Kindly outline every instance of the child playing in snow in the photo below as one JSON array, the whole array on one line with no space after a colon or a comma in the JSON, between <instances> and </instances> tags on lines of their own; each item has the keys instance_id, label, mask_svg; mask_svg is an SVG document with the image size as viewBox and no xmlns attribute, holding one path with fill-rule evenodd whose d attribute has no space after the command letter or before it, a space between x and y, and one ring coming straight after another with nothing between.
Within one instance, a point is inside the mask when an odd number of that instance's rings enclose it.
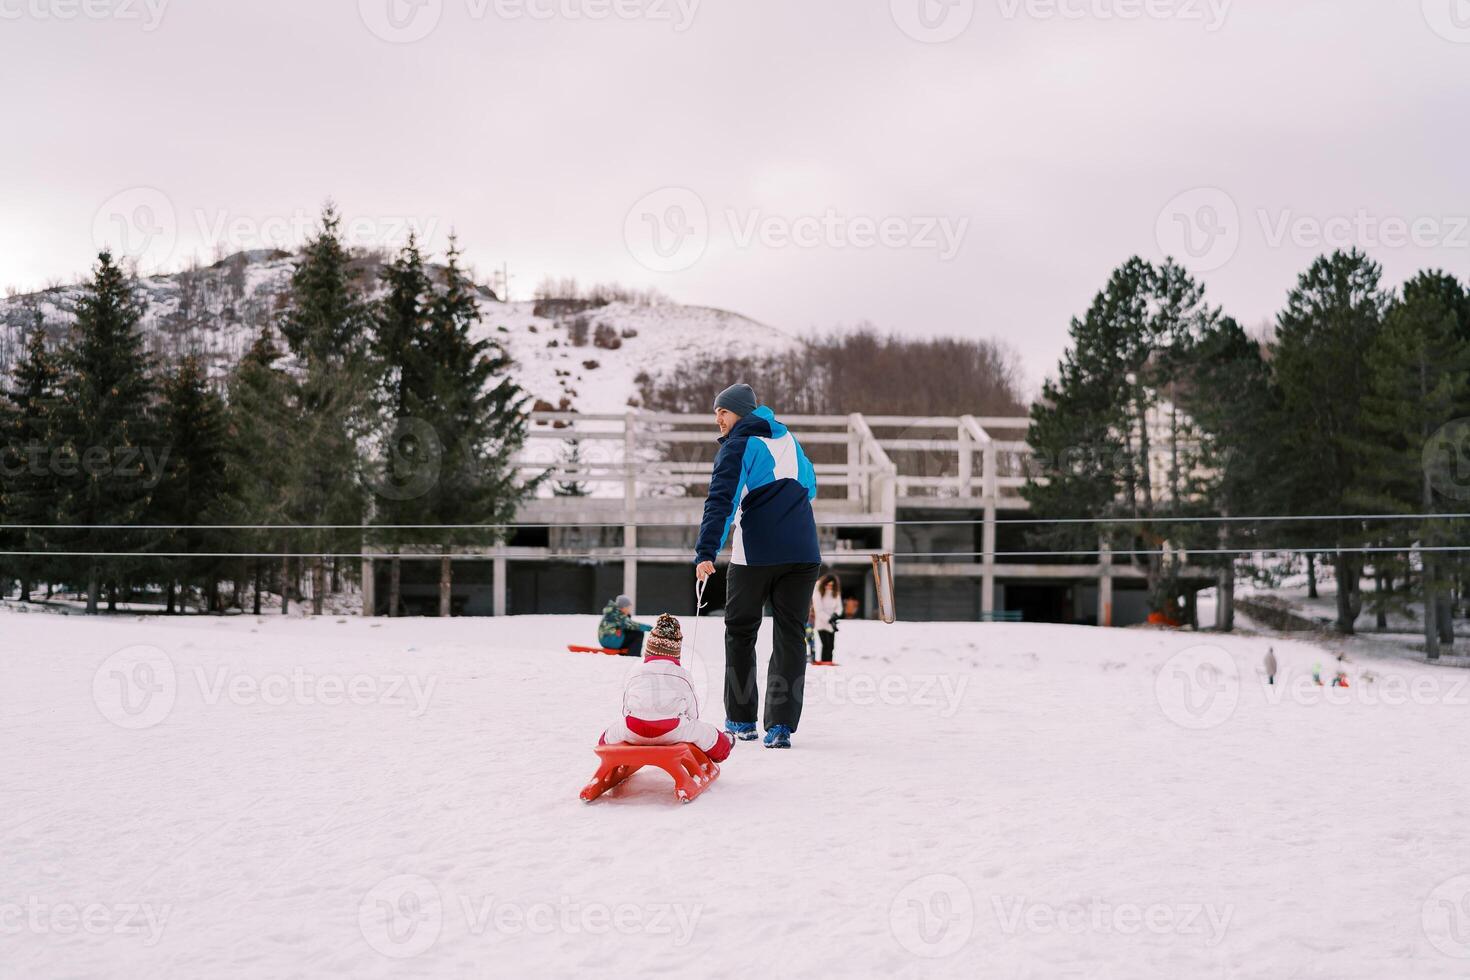
<instances>
[{"instance_id":1,"label":"child playing in snow","mask_svg":"<svg viewBox=\"0 0 1470 980\"><path fill-rule=\"evenodd\" d=\"M664 613L659 618L647 638L643 662L626 683L623 693L622 717L602 734L599 744L665 745L692 743L717 763L727 759L734 744L730 736L699 718L699 707L691 677L681 664L682 631L677 619Z\"/></svg>"},{"instance_id":2,"label":"child playing in snow","mask_svg":"<svg viewBox=\"0 0 1470 980\"><path fill-rule=\"evenodd\" d=\"M640 656L642 652L643 634L651 628L632 619L632 599L625 595L619 595L605 608L598 632L599 645L608 650L623 650L622 656Z\"/></svg>"}]
</instances>

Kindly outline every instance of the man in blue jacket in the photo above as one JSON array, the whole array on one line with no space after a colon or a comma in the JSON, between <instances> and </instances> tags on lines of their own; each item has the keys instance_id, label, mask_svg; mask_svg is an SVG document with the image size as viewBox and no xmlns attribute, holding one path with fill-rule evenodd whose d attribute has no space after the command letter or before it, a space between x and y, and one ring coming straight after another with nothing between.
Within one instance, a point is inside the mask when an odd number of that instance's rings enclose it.
<instances>
[{"instance_id":1,"label":"man in blue jacket","mask_svg":"<svg viewBox=\"0 0 1470 980\"><path fill-rule=\"evenodd\" d=\"M806 662L805 626L822 560L811 502L818 495L814 470L794 436L758 401L751 386L737 383L719 394L714 404L721 445L715 460L696 551L697 575L701 583L715 572L714 559L728 540L732 558L727 577L725 698L728 732L741 740L755 740L758 693L755 659L756 638L767 601L774 610L774 644L768 672L765 706L766 747L787 748L801 716Z\"/></svg>"}]
</instances>

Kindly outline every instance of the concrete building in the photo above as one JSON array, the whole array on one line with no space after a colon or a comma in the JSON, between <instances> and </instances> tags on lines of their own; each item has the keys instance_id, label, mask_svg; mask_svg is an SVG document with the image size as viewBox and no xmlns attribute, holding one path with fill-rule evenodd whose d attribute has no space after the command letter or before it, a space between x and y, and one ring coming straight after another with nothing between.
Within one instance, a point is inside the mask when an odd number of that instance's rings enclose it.
<instances>
[{"instance_id":1,"label":"concrete building","mask_svg":"<svg viewBox=\"0 0 1470 980\"><path fill-rule=\"evenodd\" d=\"M815 505L826 563L842 578L844 594L855 616L874 614L871 555L894 553L897 614L905 620L977 620L993 618L1127 625L1147 618L1144 569L1102 556L1030 560L1026 526L1004 522L1027 516L1028 505L1020 495L1030 451L1024 441L1027 418L917 418L852 415L785 417L814 462L821 490ZM619 591L642 600L641 611L690 615L694 606L692 554L716 444L712 418L631 411L625 415L534 414L529 442L515 464L524 477L542 475L565 495L544 492L521 508L514 533L500 544L453 544L452 610L456 616L593 612ZM433 614L438 608L440 550L400 550L400 594L409 613ZM364 612L370 616L386 613L388 561L382 553L364 561ZM1214 582L1210 572L1186 569L1185 580L1193 589ZM722 577L708 592L715 609L724 593Z\"/></svg>"}]
</instances>

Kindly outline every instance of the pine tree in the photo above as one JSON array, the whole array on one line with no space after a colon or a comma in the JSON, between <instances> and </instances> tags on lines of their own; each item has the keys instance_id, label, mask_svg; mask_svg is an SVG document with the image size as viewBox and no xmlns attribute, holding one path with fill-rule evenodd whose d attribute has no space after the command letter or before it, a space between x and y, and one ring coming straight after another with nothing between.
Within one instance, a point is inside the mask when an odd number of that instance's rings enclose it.
<instances>
[{"instance_id":1,"label":"pine tree","mask_svg":"<svg viewBox=\"0 0 1470 980\"><path fill-rule=\"evenodd\" d=\"M290 305L280 327L301 367L295 456L308 462L298 494L293 495L295 523L314 527L311 537L316 557L312 559L313 613L321 615L327 582L322 554L333 545L361 541L361 536L347 533L327 534L322 525L357 526L364 520L366 503L362 490L357 440L369 425L371 380L369 349L371 322L349 253L340 236L340 218L331 204L324 209L321 232L307 244L292 276Z\"/></svg>"},{"instance_id":2,"label":"pine tree","mask_svg":"<svg viewBox=\"0 0 1470 980\"><path fill-rule=\"evenodd\" d=\"M172 529L161 539L163 550L193 555L212 550L214 545L230 542L228 536L192 527L210 522L209 517L218 511L225 484L226 409L223 399L212 389L197 357L186 356L175 371L163 378L159 420L160 437L168 455L163 479L152 496L153 524L186 526ZM222 560L199 557L164 562L169 612L173 612L175 580L203 584L210 611L217 611L217 586L223 565Z\"/></svg>"},{"instance_id":3,"label":"pine tree","mask_svg":"<svg viewBox=\"0 0 1470 980\"><path fill-rule=\"evenodd\" d=\"M1237 518L1275 513L1282 487L1276 475L1279 455L1272 426L1277 397L1259 344L1249 338L1233 318L1223 317L1208 327L1188 348L1185 358L1189 369L1182 404L1206 436L1200 441L1202 471L1207 475L1200 490L1207 514ZM1237 550L1258 542L1261 529L1234 520L1199 525L1192 528L1186 547ZM1219 586L1216 627L1223 631L1233 630L1236 554L1199 562L1219 569Z\"/></svg>"},{"instance_id":4,"label":"pine tree","mask_svg":"<svg viewBox=\"0 0 1470 980\"><path fill-rule=\"evenodd\" d=\"M6 390L3 416L4 488L4 512L8 523L33 526L7 536L15 551L43 552L48 546L48 533L34 526L56 524L57 476L53 462L54 430L58 396L59 370L55 357L47 350L45 325L38 313L26 342L24 352L13 370L13 385ZM20 556L8 566L19 579L21 599L28 601L30 587L41 577L54 572L53 564L41 556Z\"/></svg>"},{"instance_id":5,"label":"pine tree","mask_svg":"<svg viewBox=\"0 0 1470 980\"><path fill-rule=\"evenodd\" d=\"M228 385L224 464L224 490L215 513L217 522L250 525L278 525L289 523L299 510L297 496L306 481L304 472L307 462L295 430L298 382L279 365L283 356L276 346L269 326L258 336L232 374ZM240 541L251 542L254 553L289 552L291 541L285 534L261 531L238 535ZM290 560L282 559L279 576L283 615L289 611L290 587ZM252 560L252 575L255 584L254 611L260 613L260 592L264 569L263 560Z\"/></svg>"},{"instance_id":6,"label":"pine tree","mask_svg":"<svg viewBox=\"0 0 1470 980\"><path fill-rule=\"evenodd\" d=\"M1135 257L1116 270L1083 319L1071 322L1072 343L1060 366L1058 377L1045 383L1041 400L1032 409L1028 442L1034 449L1041 480L1033 480L1022 490L1037 517L1123 519L1132 542L1146 545L1149 588L1154 609L1162 611L1174 601L1177 565L1162 555L1171 548L1169 525L1155 520L1162 516L1183 516L1193 511L1198 469L1197 435L1188 421L1172 408L1180 396L1176 385L1186 375L1184 351L1217 320L1219 311L1205 304L1203 288L1171 261L1159 268ZM1102 524L1065 523L1036 532L1032 540L1062 548L1091 548L1105 533ZM1164 445L1155 445L1156 430L1163 426ZM1158 461L1167 458L1168 464L1156 473Z\"/></svg>"},{"instance_id":7,"label":"pine tree","mask_svg":"<svg viewBox=\"0 0 1470 980\"><path fill-rule=\"evenodd\" d=\"M1381 268L1356 249L1319 258L1300 278L1279 318L1271 365L1282 396L1277 423L1285 450L1283 464L1302 514L1339 515L1348 514L1359 475L1358 447L1365 437L1362 408L1369 381L1367 354L1380 333L1389 298L1380 288ZM1336 548L1335 565L1338 584L1337 629L1352 634L1358 611L1361 560L1346 549L1362 543L1364 530L1358 522L1339 521L1315 528L1320 540Z\"/></svg>"},{"instance_id":8,"label":"pine tree","mask_svg":"<svg viewBox=\"0 0 1470 980\"><path fill-rule=\"evenodd\" d=\"M553 494L559 497L585 497L590 494L586 483L574 477L569 477L555 483L552 488ZM564 469L574 472L581 469L584 464L580 439L570 439L565 445L562 452L562 464Z\"/></svg>"},{"instance_id":9,"label":"pine tree","mask_svg":"<svg viewBox=\"0 0 1470 980\"><path fill-rule=\"evenodd\" d=\"M1113 273L1104 291L1098 294L1083 319L1073 319L1070 330L1072 341L1059 366L1058 377L1045 382L1040 400L1032 407L1028 439L1045 482L1033 481L1023 491L1037 515L1061 517L1104 517L1113 514L1124 491L1124 441L1127 394L1123 377L1141 367L1149 349L1142 347L1143 291L1148 267L1135 258ZM1038 538L1059 547L1090 547L1097 542L1098 527L1076 524L1057 527ZM1132 338L1127 344L1119 341L1124 335Z\"/></svg>"},{"instance_id":10,"label":"pine tree","mask_svg":"<svg viewBox=\"0 0 1470 980\"><path fill-rule=\"evenodd\" d=\"M307 368L340 363L362 353L370 340L368 313L363 301L351 254L341 236L341 218L334 204L329 202L324 206L319 233L308 241L291 277L291 305L281 324L281 331L291 349Z\"/></svg>"},{"instance_id":11,"label":"pine tree","mask_svg":"<svg viewBox=\"0 0 1470 980\"><path fill-rule=\"evenodd\" d=\"M1368 356L1368 389L1362 403L1365 438L1357 446L1358 479L1353 499L1377 513L1432 514L1438 510L1431 469L1424 465L1426 446L1440 428L1457 417L1470 399L1470 345L1465 338L1470 321L1470 298L1456 278L1440 272L1423 272L1404 286L1402 299L1392 306ZM1442 599L1446 586L1442 564L1435 551L1421 551L1426 651L1430 659L1439 658L1441 641L1453 645L1453 630L1447 602ZM1429 549L1445 543L1444 528L1431 519L1415 527L1396 522L1380 533L1380 540L1408 545L1416 541Z\"/></svg>"},{"instance_id":12,"label":"pine tree","mask_svg":"<svg viewBox=\"0 0 1470 980\"><path fill-rule=\"evenodd\" d=\"M409 242L394 260L383 268L379 279L387 291L374 305L372 316L374 327L372 346L380 373L380 385L385 407L391 418L405 418L409 412L408 399L424 390L429 372L428 365L423 364L423 340L428 328L429 304L433 287L415 237L410 236Z\"/></svg>"},{"instance_id":13,"label":"pine tree","mask_svg":"<svg viewBox=\"0 0 1470 980\"><path fill-rule=\"evenodd\" d=\"M513 362L502 346L492 340L472 338L481 317L475 288L460 265L460 256L452 240L442 286L436 293L430 308L430 327L424 337L423 362L433 366L432 385L416 408L443 444L437 477L422 494L424 512L437 524L506 524L513 520L520 502L535 489L536 482L519 482L511 460L523 445L528 426L528 397L509 374ZM491 543L504 538L503 530L442 532L446 547L457 542ZM453 569L448 558L441 560L440 615L449 616Z\"/></svg>"},{"instance_id":14,"label":"pine tree","mask_svg":"<svg viewBox=\"0 0 1470 980\"><path fill-rule=\"evenodd\" d=\"M57 512L62 523L87 527L84 531L57 532L53 539L60 550L123 552L146 550L150 542L143 534L119 529L137 524L146 511L157 472L157 446L150 420L154 394L149 375L149 364L137 329L142 312L131 283L106 250L101 253L94 275L77 305L73 339L61 351L62 375L54 436L60 458L57 467ZM95 615L105 573L109 578L110 595L115 596L117 583L137 562L88 558L69 566L87 582L87 612Z\"/></svg>"},{"instance_id":15,"label":"pine tree","mask_svg":"<svg viewBox=\"0 0 1470 980\"><path fill-rule=\"evenodd\" d=\"M373 349L380 378L380 395L386 430L372 483L378 492L373 502L374 524L395 525L427 523L424 498L413 486L414 477L438 466L439 441L436 434L422 432L424 423L419 417L431 392L433 366L425 361L433 285L414 237L379 276L387 291L375 305ZM424 535L395 531L378 535L379 542L391 548L388 600L389 617L399 615L401 603L401 561L397 554L404 540L420 540Z\"/></svg>"}]
</instances>

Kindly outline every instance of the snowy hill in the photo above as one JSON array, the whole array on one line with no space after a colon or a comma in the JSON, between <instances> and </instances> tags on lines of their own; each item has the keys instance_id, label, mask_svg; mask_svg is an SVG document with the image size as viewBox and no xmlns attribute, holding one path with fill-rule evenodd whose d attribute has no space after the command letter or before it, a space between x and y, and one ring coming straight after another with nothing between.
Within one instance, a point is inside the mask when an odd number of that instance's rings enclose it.
<instances>
[{"instance_id":1,"label":"snowy hill","mask_svg":"<svg viewBox=\"0 0 1470 980\"><path fill-rule=\"evenodd\" d=\"M590 807L576 798L597 764L591 746L617 712L627 660L566 654L563 644L591 637L596 617L417 620L0 615L0 739L6 747L0 863L0 974L19 976L835 976L1050 978L1461 978L1470 952L1470 853L1463 830L1470 789L1447 765L1470 732L1466 672L1353 654L1348 689L1316 687L1309 676L1326 651L1302 641L1038 625L843 623L836 668L809 671L806 709L792 752L740 744L709 791L681 808L663 774L644 772ZM685 652L708 720L721 720L722 621L708 618ZM1282 675L1267 687L1259 665L1273 645Z\"/></svg>"},{"instance_id":2,"label":"snowy hill","mask_svg":"<svg viewBox=\"0 0 1470 980\"><path fill-rule=\"evenodd\" d=\"M566 408L584 413L614 413L626 411L641 370L656 375L702 353L721 351L732 338L738 338L742 354L779 353L800 347L796 340L778 330L734 313L696 306L615 303L590 307L581 302L540 304L525 302L502 303L488 288L480 289L483 335L500 340L516 361L516 378L542 407ZM185 352L199 354L217 375L235 363L264 325L272 321L285 304L294 258L278 250L256 250L238 253L209 267L141 279L138 294L145 305L144 330L148 347L165 362ZM8 370L38 312L54 334L65 328L79 288L70 286L0 300L0 369ZM359 259L363 283L376 290L379 258L365 255Z\"/></svg>"}]
</instances>

